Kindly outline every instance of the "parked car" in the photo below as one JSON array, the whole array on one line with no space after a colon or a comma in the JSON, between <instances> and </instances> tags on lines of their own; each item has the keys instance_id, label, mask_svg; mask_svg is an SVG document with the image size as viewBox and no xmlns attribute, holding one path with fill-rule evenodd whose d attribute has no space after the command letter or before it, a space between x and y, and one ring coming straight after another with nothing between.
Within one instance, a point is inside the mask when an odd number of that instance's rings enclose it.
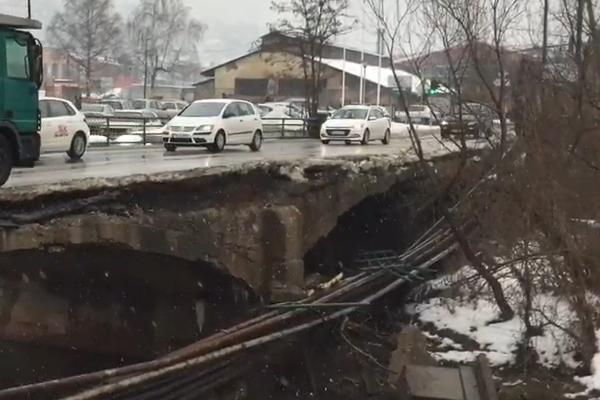
<instances>
[{"instance_id":1,"label":"parked car","mask_svg":"<svg viewBox=\"0 0 600 400\"><path fill-rule=\"evenodd\" d=\"M268 117L268 115L273 113L278 114L285 114L290 118L299 119L304 117L304 113L302 108L293 103L285 102L269 102L258 105L261 112L261 117Z\"/></svg>"},{"instance_id":2,"label":"parked car","mask_svg":"<svg viewBox=\"0 0 600 400\"><path fill-rule=\"evenodd\" d=\"M178 114L189 105L187 102L179 100L174 100L170 101L161 101L160 104L162 110L171 118L177 115Z\"/></svg>"},{"instance_id":3,"label":"parked car","mask_svg":"<svg viewBox=\"0 0 600 400\"><path fill-rule=\"evenodd\" d=\"M143 131L145 125L145 129L155 128L159 128L163 126L163 124L158 117L157 114L151 111L143 110L116 110L110 124L110 130L131 131Z\"/></svg>"},{"instance_id":4,"label":"parked car","mask_svg":"<svg viewBox=\"0 0 600 400\"><path fill-rule=\"evenodd\" d=\"M81 111L87 119L94 118L103 118L110 117L114 115L114 110L109 104L93 103L83 103L81 106Z\"/></svg>"},{"instance_id":5,"label":"parked car","mask_svg":"<svg viewBox=\"0 0 600 400\"><path fill-rule=\"evenodd\" d=\"M389 144L391 139L391 122L389 118L385 116L380 107L355 105L353 106L346 106L338 110L326 121L322 124L320 135L323 144L328 144L332 141L344 141L347 145L355 142L359 142L364 145L368 144L371 140L381 140L383 144Z\"/></svg>"},{"instance_id":6,"label":"parked car","mask_svg":"<svg viewBox=\"0 0 600 400\"><path fill-rule=\"evenodd\" d=\"M41 152L54 152L65 151L72 160L77 160L81 159L85 152L89 141L90 130L85 120L85 116L69 101L62 99L50 97L42 97L39 102L41 121L40 138L41 136Z\"/></svg>"},{"instance_id":7,"label":"parked car","mask_svg":"<svg viewBox=\"0 0 600 400\"><path fill-rule=\"evenodd\" d=\"M415 104L408 106L408 113L413 124L430 126L439 124L440 114L436 115L428 105ZM408 118L404 109L401 109L396 111L395 115L398 122L404 123L408 123Z\"/></svg>"},{"instance_id":8,"label":"parked car","mask_svg":"<svg viewBox=\"0 0 600 400\"><path fill-rule=\"evenodd\" d=\"M165 123L169 121L173 116L171 113L163 109L160 102L158 100L146 99L136 99L132 101L132 109L138 110L142 110L152 112L156 114L161 121Z\"/></svg>"},{"instance_id":9,"label":"parked car","mask_svg":"<svg viewBox=\"0 0 600 400\"><path fill-rule=\"evenodd\" d=\"M130 100L113 98L109 98L111 99L104 99L99 102L101 104L105 104L111 106L115 111L118 110L126 110L131 109L133 108L132 104Z\"/></svg>"},{"instance_id":10,"label":"parked car","mask_svg":"<svg viewBox=\"0 0 600 400\"><path fill-rule=\"evenodd\" d=\"M107 104L95 103L85 103L81 105L81 111L84 115L91 132L94 134L98 133L104 129L109 125L110 118L114 116L114 110L111 106Z\"/></svg>"},{"instance_id":11,"label":"parked car","mask_svg":"<svg viewBox=\"0 0 600 400\"><path fill-rule=\"evenodd\" d=\"M442 138L448 138L452 136L471 136L477 138L484 136L488 137L492 135L493 131L493 121L498 118L497 113L487 105L476 103L464 103L461 108L455 107L452 114L442 119L440 123L441 133Z\"/></svg>"},{"instance_id":12,"label":"parked car","mask_svg":"<svg viewBox=\"0 0 600 400\"><path fill-rule=\"evenodd\" d=\"M255 107L249 102L231 99L215 99L213 100L200 100L193 103L170 121L165 128L164 145L165 149L170 152L175 151L177 147L206 147L211 151L217 153L223 151L225 145L248 145L253 152L261 149L263 138L263 127L261 119Z\"/></svg>"}]
</instances>

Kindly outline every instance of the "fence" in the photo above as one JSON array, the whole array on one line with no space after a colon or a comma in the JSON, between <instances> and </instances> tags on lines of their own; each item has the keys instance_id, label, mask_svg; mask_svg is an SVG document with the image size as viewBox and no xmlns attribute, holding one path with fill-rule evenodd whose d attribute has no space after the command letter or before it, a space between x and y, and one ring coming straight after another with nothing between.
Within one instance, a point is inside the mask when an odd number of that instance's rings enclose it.
<instances>
[{"instance_id":1,"label":"fence","mask_svg":"<svg viewBox=\"0 0 600 400\"><path fill-rule=\"evenodd\" d=\"M126 145L137 144L163 144L164 125L157 118L113 116L108 117L87 117L86 119L91 132L90 144L94 146ZM263 118L263 136L266 138L307 138L309 133L308 128L309 124L307 119L273 118Z\"/></svg>"},{"instance_id":2,"label":"fence","mask_svg":"<svg viewBox=\"0 0 600 400\"><path fill-rule=\"evenodd\" d=\"M156 144L162 144L163 130L164 124L155 117L119 116L109 116L105 117L86 117L87 124L90 128L91 135L90 144L96 146L109 146L112 144L124 145L131 144L141 144L145 145L149 143Z\"/></svg>"},{"instance_id":3,"label":"fence","mask_svg":"<svg viewBox=\"0 0 600 400\"><path fill-rule=\"evenodd\" d=\"M263 136L266 138L304 138L308 137L308 119L276 118L262 118L263 126Z\"/></svg>"}]
</instances>

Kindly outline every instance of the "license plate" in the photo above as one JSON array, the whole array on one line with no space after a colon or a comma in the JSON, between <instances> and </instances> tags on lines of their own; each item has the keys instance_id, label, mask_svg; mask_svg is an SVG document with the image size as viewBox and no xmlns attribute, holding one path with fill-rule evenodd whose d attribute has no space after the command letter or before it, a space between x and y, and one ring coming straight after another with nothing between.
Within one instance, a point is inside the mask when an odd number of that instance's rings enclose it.
<instances>
[{"instance_id":1,"label":"license plate","mask_svg":"<svg viewBox=\"0 0 600 400\"><path fill-rule=\"evenodd\" d=\"M331 134L333 136L343 136L347 133L344 131L331 131L330 135Z\"/></svg>"},{"instance_id":2,"label":"license plate","mask_svg":"<svg viewBox=\"0 0 600 400\"><path fill-rule=\"evenodd\" d=\"M188 138L191 136L187 134L173 134L172 136L175 138Z\"/></svg>"}]
</instances>

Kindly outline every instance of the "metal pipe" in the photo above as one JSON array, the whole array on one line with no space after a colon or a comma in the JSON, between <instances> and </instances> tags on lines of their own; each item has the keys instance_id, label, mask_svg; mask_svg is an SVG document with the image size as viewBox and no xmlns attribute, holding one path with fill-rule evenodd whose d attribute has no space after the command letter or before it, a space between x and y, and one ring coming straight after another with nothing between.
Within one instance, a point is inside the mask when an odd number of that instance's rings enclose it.
<instances>
[{"instance_id":1,"label":"metal pipe","mask_svg":"<svg viewBox=\"0 0 600 400\"><path fill-rule=\"evenodd\" d=\"M240 351L249 349L266 344L303 331L349 314L357 310L359 307L349 307L331 314L317 318L313 320L291 328L289 328L209 353L177 364L168 366L162 369L142 374L96 388L88 390L82 393L67 398L64 400L84 400L95 399L99 396L106 394L154 379L167 374L198 366L207 362L217 360ZM394 281L375 293L363 299L363 302L370 304L394 290L406 282L406 278L402 277ZM429 260L416 267L415 271L425 270L445 257L457 248L457 244L453 244L451 247L433 257Z\"/></svg>"},{"instance_id":2,"label":"metal pipe","mask_svg":"<svg viewBox=\"0 0 600 400\"><path fill-rule=\"evenodd\" d=\"M276 311L247 322L238 325L239 329L220 334L216 334L194 344L156 360L135 364L129 366L104 370L91 373L23 386L0 391L0 399L19 399L37 393L71 387L78 388L118 377L140 373L167 366L172 363L180 362L192 357L207 353L221 347L230 345L238 340L245 340L254 335L258 335L265 331L276 329L278 325L306 311L301 309L280 314ZM327 295L318 298L313 302L317 304L340 298L352 290L365 287L372 284L386 275L385 271L373 274L362 273L348 279L343 285ZM400 258L407 259L418 251L422 245L431 241L421 238L409 247L409 251Z\"/></svg>"}]
</instances>

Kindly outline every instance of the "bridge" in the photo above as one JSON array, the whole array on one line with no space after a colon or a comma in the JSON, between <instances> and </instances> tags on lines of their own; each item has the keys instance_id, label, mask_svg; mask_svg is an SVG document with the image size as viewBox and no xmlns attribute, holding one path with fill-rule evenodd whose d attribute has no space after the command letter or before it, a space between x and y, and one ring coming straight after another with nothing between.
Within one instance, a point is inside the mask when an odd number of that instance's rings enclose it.
<instances>
[{"instance_id":1,"label":"bridge","mask_svg":"<svg viewBox=\"0 0 600 400\"><path fill-rule=\"evenodd\" d=\"M45 188L16 185L0 193L0 284L3 294L0 298L0 347L7 346L23 360L53 359L48 349L60 353L64 364L57 367L63 375L81 372L85 365L71 362L82 354L94 354L95 364L114 365L115 358L132 361L151 358L179 348L213 331L225 327L261 299L266 302L294 299L305 295L306 275L333 267L326 262L331 253L357 250L361 245L343 239L338 230L359 209L367 216L377 212L368 201L391 191L403 192L422 179L416 158L405 150L396 153L347 155L288 160L251 161L226 166L62 182ZM430 160L442 175L453 173L457 156L440 148L429 152ZM50 370L34 376L19 376L19 382L56 377ZM17 384L4 377L1 386Z\"/></svg>"}]
</instances>

